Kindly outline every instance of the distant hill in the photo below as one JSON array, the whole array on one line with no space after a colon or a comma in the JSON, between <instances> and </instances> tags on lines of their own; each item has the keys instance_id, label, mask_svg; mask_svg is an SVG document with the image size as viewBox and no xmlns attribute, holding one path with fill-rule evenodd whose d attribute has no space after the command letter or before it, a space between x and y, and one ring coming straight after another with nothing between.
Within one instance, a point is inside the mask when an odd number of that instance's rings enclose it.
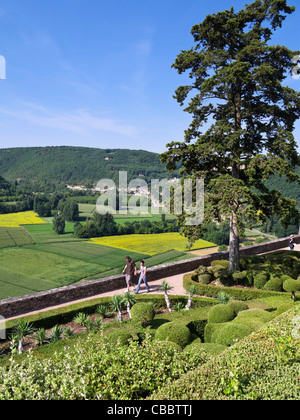
<instances>
[{"instance_id":1,"label":"distant hill","mask_svg":"<svg viewBox=\"0 0 300 420\"><path fill-rule=\"evenodd\" d=\"M118 182L119 171L127 171L128 175L128 182L133 179L141 177L148 182L152 179L172 178L174 175L167 171L159 159L158 154L141 150L115 149L102 149L81 147L61 146L62 147L29 147L0 149L0 176L11 182L17 179L27 180L32 182L59 183L63 183L75 185L84 185L95 184L101 179L108 178Z\"/></svg>"}]
</instances>

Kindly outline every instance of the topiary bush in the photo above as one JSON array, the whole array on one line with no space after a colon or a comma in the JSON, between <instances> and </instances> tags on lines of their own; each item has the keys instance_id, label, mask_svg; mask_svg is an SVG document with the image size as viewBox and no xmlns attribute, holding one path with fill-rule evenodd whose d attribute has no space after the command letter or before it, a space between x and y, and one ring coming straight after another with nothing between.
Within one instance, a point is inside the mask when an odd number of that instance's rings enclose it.
<instances>
[{"instance_id":1,"label":"topiary bush","mask_svg":"<svg viewBox=\"0 0 300 420\"><path fill-rule=\"evenodd\" d=\"M213 268L217 266L221 266L229 270L229 261L227 260L215 260L213 261L212 261L211 265Z\"/></svg>"},{"instance_id":2,"label":"topiary bush","mask_svg":"<svg viewBox=\"0 0 300 420\"><path fill-rule=\"evenodd\" d=\"M224 323L209 323L205 326L204 333L204 342L207 343L212 343L212 337L215 332L220 330L226 324Z\"/></svg>"},{"instance_id":3,"label":"topiary bush","mask_svg":"<svg viewBox=\"0 0 300 420\"><path fill-rule=\"evenodd\" d=\"M219 330L215 331L212 337L212 342L218 344L225 346L230 346L234 344L238 341L247 336L253 331L250 327L244 324L240 323L232 323L230 322L225 325Z\"/></svg>"},{"instance_id":4,"label":"topiary bush","mask_svg":"<svg viewBox=\"0 0 300 420\"><path fill-rule=\"evenodd\" d=\"M289 280L284 281L283 285L283 289L288 292L291 292L293 301L297 300L296 299L295 293L298 291L300 291L300 281L291 279Z\"/></svg>"},{"instance_id":5,"label":"topiary bush","mask_svg":"<svg viewBox=\"0 0 300 420\"><path fill-rule=\"evenodd\" d=\"M219 304L220 305L216 305L211 308L210 309L208 315L208 322L211 323L219 323L228 322L234 319L236 315L234 310L231 306L227 305Z\"/></svg>"},{"instance_id":6,"label":"topiary bush","mask_svg":"<svg viewBox=\"0 0 300 420\"><path fill-rule=\"evenodd\" d=\"M188 352L190 353L199 352L201 355L203 352L209 356L216 356L218 355L227 349L227 346L215 343L192 343L185 347L184 352Z\"/></svg>"},{"instance_id":7,"label":"topiary bush","mask_svg":"<svg viewBox=\"0 0 300 420\"><path fill-rule=\"evenodd\" d=\"M168 322L160 326L156 331L155 336L155 340L162 341L169 341L173 342L177 344L182 348L189 344L191 340L191 333L188 327L182 323L175 321L171 321L173 322Z\"/></svg>"},{"instance_id":8,"label":"topiary bush","mask_svg":"<svg viewBox=\"0 0 300 420\"><path fill-rule=\"evenodd\" d=\"M263 289L263 288L269 279L269 274L265 272L260 272L259 274L255 275L254 280L254 286L258 289Z\"/></svg>"},{"instance_id":9,"label":"topiary bush","mask_svg":"<svg viewBox=\"0 0 300 420\"><path fill-rule=\"evenodd\" d=\"M239 313L236 320L238 320L242 322L243 319L256 319L264 323L271 321L274 317L275 316L271 313L262 309L261 309L253 308L255 309L250 309L243 311Z\"/></svg>"},{"instance_id":10,"label":"topiary bush","mask_svg":"<svg viewBox=\"0 0 300 420\"><path fill-rule=\"evenodd\" d=\"M249 307L245 302L241 301L233 301L228 304L228 306L234 311L235 315L238 315L239 312L249 309Z\"/></svg>"},{"instance_id":11,"label":"topiary bush","mask_svg":"<svg viewBox=\"0 0 300 420\"><path fill-rule=\"evenodd\" d=\"M282 286L283 282L281 278L277 277L272 277L271 279L267 281L263 288L264 290L277 291L282 291Z\"/></svg>"},{"instance_id":12,"label":"topiary bush","mask_svg":"<svg viewBox=\"0 0 300 420\"><path fill-rule=\"evenodd\" d=\"M214 279L212 279L212 275L210 274L200 274L202 275L198 275L198 282L201 284L207 284L212 283L210 282Z\"/></svg>"},{"instance_id":13,"label":"topiary bush","mask_svg":"<svg viewBox=\"0 0 300 420\"><path fill-rule=\"evenodd\" d=\"M141 324L144 326L148 325L154 318L155 317L155 313L152 302L141 302L134 304L133 307L132 306L131 311L132 320Z\"/></svg>"},{"instance_id":14,"label":"topiary bush","mask_svg":"<svg viewBox=\"0 0 300 420\"><path fill-rule=\"evenodd\" d=\"M231 273L232 279L234 284L237 285L243 285L248 286L249 284L249 282L247 276L247 272L245 271L235 271Z\"/></svg>"}]
</instances>

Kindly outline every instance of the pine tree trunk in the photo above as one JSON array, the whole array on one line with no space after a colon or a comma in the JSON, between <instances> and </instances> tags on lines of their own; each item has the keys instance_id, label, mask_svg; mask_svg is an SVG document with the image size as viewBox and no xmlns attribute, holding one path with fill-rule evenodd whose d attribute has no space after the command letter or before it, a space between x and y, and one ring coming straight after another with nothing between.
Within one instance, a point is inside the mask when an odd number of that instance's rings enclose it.
<instances>
[{"instance_id":1,"label":"pine tree trunk","mask_svg":"<svg viewBox=\"0 0 300 420\"><path fill-rule=\"evenodd\" d=\"M230 227L229 248L229 269L232 271L238 270L240 269L239 260L239 239L237 223L236 216L235 212L233 210L230 220Z\"/></svg>"}]
</instances>

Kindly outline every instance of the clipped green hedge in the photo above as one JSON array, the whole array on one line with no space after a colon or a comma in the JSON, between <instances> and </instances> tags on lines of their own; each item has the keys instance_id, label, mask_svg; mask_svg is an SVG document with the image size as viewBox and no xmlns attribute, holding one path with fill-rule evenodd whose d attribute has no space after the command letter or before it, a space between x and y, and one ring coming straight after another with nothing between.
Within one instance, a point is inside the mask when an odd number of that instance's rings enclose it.
<instances>
[{"instance_id":1,"label":"clipped green hedge","mask_svg":"<svg viewBox=\"0 0 300 420\"><path fill-rule=\"evenodd\" d=\"M219 329L215 330L212 335L211 340L213 343L220 344L224 346L231 346L245 337L252 333L252 328L248 325L241 323L234 323L228 322Z\"/></svg>"},{"instance_id":2,"label":"clipped green hedge","mask_svg":"<svg viewBox=\"0 0 300 420\"><path fill-rule=\"evenodd\" d=\"M270 296L281 296L285 294L284 292L278 292L247 288L237 288L221 286L208 285L200 284L191 280L191 274L184 274L183 280L183 284L185 288L195 284L196 289L196 293L202 296L217 298L219 292L222 291L226 292L229 295L235 300L246 301L254 299L264 298Z\"/></svg>"},{"instance_id":3,"label":"clipped green hedge","mask_svg":"<svg viewBox=\"0 0 300 420\"><path fill-rule=\"evenodd\" d=\"M188 327L182 323L175 321L165 323L159 327L156 331L155 336L155 340L162 341L169 341L173 342L177 344L182 348L189 344L191 340L191 333Z\"/></svg>"},{"instance_id":4,"label":"clipped green hedge","mask_svg":"<svg viewBox=\"0 0 300 420\"><path fill-rule=\"evenodd\" d=\"M235 317L235 312L233 308L228 305L220 304L212 307L209 312L208 317L208 322L211 323L219 323L228 322L234 319Z\"/></svg>"},{"instance_id":5,"label":"clipped green hedge","mask_svg":"<svg viewBox=\"0 0 300 420\"><path fill-rule=\"evenodd\" d=\"M135 304L134 304L132 308L131 309L131 314L133 321L137 322L145 326L147 325L154 319L155 313L152 302L139 302Z\"/></svg>"}]
</instances>

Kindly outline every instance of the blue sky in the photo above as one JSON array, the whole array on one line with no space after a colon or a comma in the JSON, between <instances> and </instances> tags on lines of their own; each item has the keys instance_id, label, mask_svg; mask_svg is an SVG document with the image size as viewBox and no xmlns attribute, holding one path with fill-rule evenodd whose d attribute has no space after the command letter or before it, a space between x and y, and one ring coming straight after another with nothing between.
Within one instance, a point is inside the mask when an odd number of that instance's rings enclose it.
<instances>
[{"instance_id":1,"label":"blue sky","mask_svg":"<svg viewBox=\"0 0 300 420\"><path fill-rule=\"evenodd\" d=\"M185 76L180 76L171 66L180 51L193 47L193 39L190 32L192 26L202 21L207 14L227 9L232 5L237 9L253 1L195 0L0 0L0 54L6 58L6 80L0 80L0 148L27 146L44 146L67 145L106 148L128 148L162 152L169 141L181 141L191 119L172 97L177 86L185 83ZM293 50L300 50L299 22L300 5L294 14L288 17L283 26L272 39L273 44L282 43ZM286 83L297 91L300 87L300 79L296 80L290 77ZM296 124L295 139L300 142L300 124ZM288 4L295 4L299 2L289 0Z\"/></svg>"}]
</instances>

